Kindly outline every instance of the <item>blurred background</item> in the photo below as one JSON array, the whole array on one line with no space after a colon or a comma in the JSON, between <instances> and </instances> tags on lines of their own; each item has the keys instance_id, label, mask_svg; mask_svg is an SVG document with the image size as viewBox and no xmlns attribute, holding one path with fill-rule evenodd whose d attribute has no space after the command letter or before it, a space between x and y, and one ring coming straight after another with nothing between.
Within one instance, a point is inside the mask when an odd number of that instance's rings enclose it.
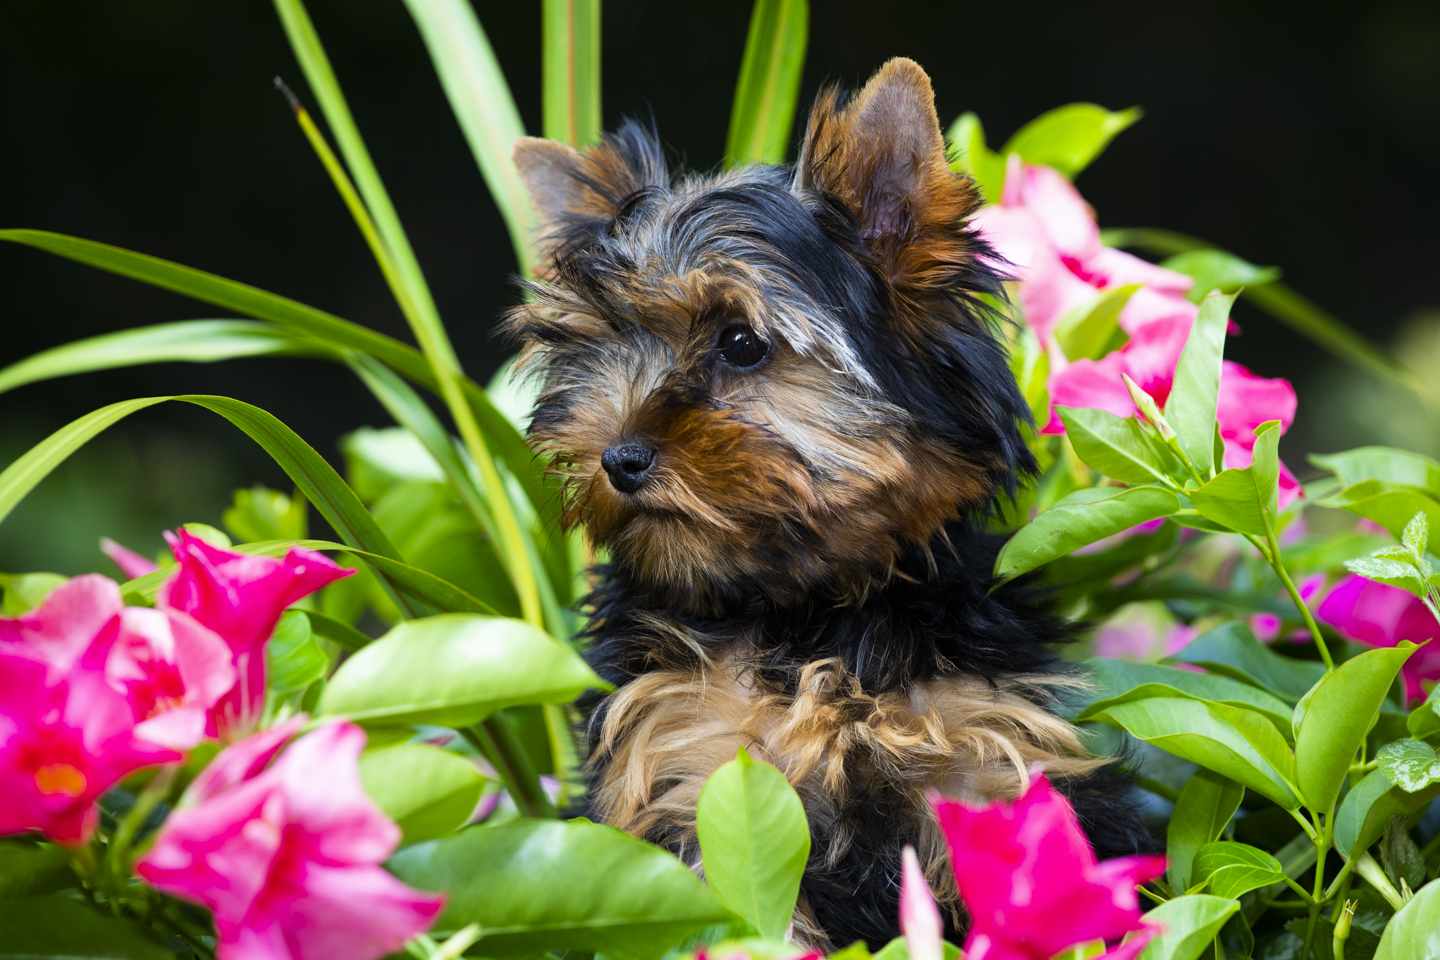
<instances>
[{"instance_id":1,"label":"blurred background","mask_svg":"<svg viewBox=\"0 0 1440 960\"><path fill-rule=\"evenodd\" d=\"M1440 455L1440 296L1434 264L1440 260L1440 5L1417 0L1130 3L814 2L801 110L824 81L858 84L891 55L915 57L933 76L942 124L975 109L994 147L1041 111L1075 100L1146 111L1077 182L1105 226L1160 226L1204 238L1259 265L1278 265L1291 285L1417 368L1424 397L1397 390L1341 362L1241 301L1227 355L1264 375L1291 378L1300 397L1296 423L1281 445L1282 458L1304 479L1307 455L1379 441ZM405 325L350 218L270 81L279 73L314 107L269 2L13 0L0 4L0 226L56 230L165 257L290 296L409 341ZM515 297L511 246L401 0L310 0L309 7L419 256L467 371L484 383L512 349L491 335L497 317ZM101 435L49 478L0 527L0 571L114 572L96 546L102 534L153 554L162 529L187 521L217 522L233 488L258 482L289 489L274 462L227 422L201 409L171 403L142 412ZM667 144L692 167L709 168L720 160L751 4L604 0L603 91L607 127L624 115L654 116ZM71 377L0 394L0 467L62 424L103 404L130 397L191 392L233 395L277 414L338 466L341 434L391 421L347 370L318 360L254 359L207 365L170 364ZM0 243L0 366L69 340L144 324L221 316L213 308L26 248ZM540 4L534 0L475 0L529 130L540 129Z\"/></svg>"}]
</instances>

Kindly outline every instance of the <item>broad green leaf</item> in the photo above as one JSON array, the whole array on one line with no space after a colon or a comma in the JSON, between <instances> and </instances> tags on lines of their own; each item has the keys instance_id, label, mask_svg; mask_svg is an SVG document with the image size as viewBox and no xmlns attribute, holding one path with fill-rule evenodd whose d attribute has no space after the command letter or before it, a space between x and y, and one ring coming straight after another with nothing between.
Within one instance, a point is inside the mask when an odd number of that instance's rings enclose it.
<instances>
[{"instance_id":1,"label":"broad green leaf","mask_svg":"<svg viewBox=\"0 0 1440 960\"><path fill-rule=\"evenodd\" d=\"M1440 491L1440 462L1418 453L1385 446L1367 446L1329 455L1313 454L1308 458L1312 464L1333 473L1347 486L1369 479L1378 479L1386 482Z\"/></svg>"},{"instance_id":2,"label":"broad green leaf","mask_svg":"<svg viewBox=\"0 0 1440 960\"><path fill-rule=\"evenodd\" d=\"M1214 460L1212 439L1214 431L1224 340L1234 296L1212 294L1202 302L1176 369L1173 387L1164 409L1165 418L1173 425L1201 478L1210 478L1218 465Z\"/></svg>"},{"instance_id":3,"label":"broad green leaf","mask_svg":"<svg viewBox=\"0 0 1440 960\"><path fill-rule=\"evenodd\" d=\"M544 0L542 36L542 99L544 136L582 149L598 141L602 130L601 88L601 0Z\"/></svg>"},{"instance_id":4,"label":"broad green leaf","mask_svg":"<svg viewBox=\"0 0 1440 960\"><path fill-rule=\"evenodd\" d=\"M376 726L427 723L456 727L473 724L510 705L570 702L585 690L607 687L572 649L522 621L506 618L451 614L405 622L349 658L333 676L321 699L320 712L331 715L344 715L357 722Z\"/></svg>"},{"instance_id":5,"label":"broad green leaf","mask_svg":"<svg viewBox=\"0 0 1440 960\"><path fill-rule=\"evenodd\" d=\"M1336 815L1335 826L1335 849L1348 859L1357 857L1382 836L1392 816L1407 816L1424 806L1440 793L1440 783L1433 783L1414 794L1394 785L1385 771L1376 769L1347 792Z\"/></svg>"},{"instance_id":6,"label":"broad green leaf","mask_svg":"<svg viewBox=\"0 0 1440 960\"><path fill-rule=\"evenodd\" d=\"M0 574L0 588L3 588L3 600L0 600L0 616L15 617L39 606L51 591L68 581L69 578L59 574L47 572L33 572L22 574Z\"/></svg>"},{"instance_id":7,"label":"broad green leaf","mask_svg":"<svg viewBox=\"0 0 1440 960\"><path fill-rule=\"evenodd\" d=\"M1217 290L1226 294L1236 293L1240 288L1252 288L1274 282L1281 275L1277 267L1259 267L1233 255L1217 249L1186 251L1162 261L1161 266L1190 276L1196 281L1187 296L1193 303L1200 303L1206 295Z\"/></svg>"},{"instance_id":8,"label":"broad green leaf","mask_svg":"<svg viewBox=\"0 0 1440 960\"><path fill-rule=\"evenodd\" d=\"M1208 892L1220 897L1237 899L1244 893L1283 881L1284 875L1280 862L1271 855L1248 844L1225 841L1207 843L1195 856L1192 880L1208 879Z\"/></svg>"},{"instance_id":9,"label":"broad green leaf","mask_svg":"<svg viewBox=\"0 0 1440 960\"><path fill-rule=\"evenodd\" d=\"M1378 769L1386 773L1392 783L1409 793L1414 793L1440 780L1440 758L1433 747L1418 739L1404 739L1385 744L1377 753Z\"/></svg>"},{"instance_id":10,"label":"broad green leaf","mask_svg":"<svg viewBox=\"0 0 1440 960\"><path fill-rule=\"evenodd\" d=\"M519 113L491 45L468 0L406 0L406 4L419 29L449 102L494 199L506 221L522 272L527 273L535 261L531 236L536 226L535 215L510 156L515 139L526 134ZM577 31L574 40L587 39L595 54L594 70L598 73L598 23L593 38L585 38ZM592 96L598 112L598 88Z\"/></svg>"},{"instance_id":11,"label":"broad green leaf","mask_svg":"<svg viewBox=\"0 0 1440 960\"><path fill-rule=\"evenodd\" d=\"M1426 594L1426 579L1410 563L1392 559L1371 556L1351 559L1344 562L1345 568L1351 572L1371 580L1406 590L1423 599Z\"/></svg>"},{"instance_id":12,"label":"broad green leaf","mask_svg":"<svg viewBox=\"0 0 1440 960\"><path fill-rule=\"evenodd\" d=\"M412 482L445 482L444 472L415 434L402 427L377 429L363 427L341 437L339 445L346 462L346 473L350 484L363 501L372 504L397 484Z\"/></svg>"},{"instance_id":13,"label":"broad green leaf","mask_svg":"<svg viewBox=\"0 0 1440 960\"><path fill-rule=\"evenodd\" d=\"M997 578L1006 579L1035 569L1078 548L1139 524L1170 515L1180 508L1179 497L1168 489L1157 486L1139 486L1126 489L1108 488L1089 488L1076 491L1062 499L1016 533L1004 547L996 561L995 574Z\"/></svg>"},{"instance_id":14,"label":"broad green leaf","mask_svg":"<svg viewBox=\"0 0 1440 960\"><path fill-rule=\"evenodd\" d=\"M78 878L71 866L72 856L65 848L18 838L0 841L0 901L12 900L46 895L65 888L78 886Z\"/></svg>"},{"instance_id":15,"label":"broad green leaf","mask_svg":"<svg viewBox=\"0 0 1440 960\"><path fill-rule=\"evenodd\" d=\"M1403 641L1397 648L1369 650L1347 661L1322 679L1311 695L1296 731L1295 760L1299 786L1306 804L1312 811L1327 812L1333 808L1342 785L1396 675L1416 646Z\"/></svg>"},{"instance_id":16,"label":"broad green leaf","mask_svg":"<svg viewBox=\"0 0 1440 960\"><path fill-rule=\"evenodd\" d=\"M401 743L366 751L360 758L360 771L365 790L376 803L401 829L405 844L446 836L463 826L474 812L486 780L472 762L457 754L423 743Z\"/></svg>"},{"instance_id":17,"label":"broad green leaf","mask_svg":"<svg viewBox=\"0 0 1440 960\"><path fill-rule=\"evenodd\" d=\"M790 138L808 39L809 9L807 0L755 0L731 113L725 153L727 167L754 162L784 163Z\"/></svg>"},{"instance_id":18,"label":"broad green leaf","mask_svg":"<svg viewBox=\"0 0 1440 960\"><path fill-rule=\"evenodd\" d=\"M450 900L431 935L443 935L477 921L485 934L476 952L494 958L534 956L550 950L596 952L626 960L655 960L688 935L715 924L734 922L740 919L719 904L695 875L673 855L609 827L580 820L568 822L525 820L499 826L471 828L445 839L412 845L397 853L386 865L405 883L427 890L446 891Z\"/></svg>"},{"instance_id":19,"label":"broad green leaf","mask_svg":"<svg viewBox=\"0 0 1440 960\"><path fill-rule=\"evenodd\" d=\"M310 355L327 353L313 339L297 337L272 324L240 320L194 320L140 327L71 342L40 352L0 370L0 394L29 383L92 371L170 361L205 362L271 354Z\"/></svg>"},{"instance_id":20,"label":"broad green leaf","mask_svg":"<svg viewBox=\"0 0 1440 960\"><path fill-rule=\"evenodd\" d=\"M243 542L256 542L268 540L301 540L307 537L306 501L300 497L291 497L283 493L259 485L234 491L231 505L222 516L222 522L236 540Z\"/></svg>"},{"instance_id":21,"label":"broad green leaf","mask_svg":"<svg viewBox=\"0 0 1440 960\"><path fill-rule=\"evenodd\" d=\"M1256 428L1252 463L1249 467L1226 469L1196 490L1187 491L1188 496L1203 516L1237 531L1264 538L1272 527L1271 517L1275 516L1278 492L1278 446L1280 421L1269 421Z\"/></svg>"},{"instance_id":22,"label":"broad green leaf","mask_svg":"<svg viewBox=\"0 0 1440 960\"><path fill-rule=\"evenodd\" d=\"M1395 887L1403 889L1402 880L1412 891L1417 890L1424 884L1426 877L1425 859L1418 847L1410 836L1406 818L1394 815L1388 823L1380 844L1380 860L1390 881Z\"/></svg>"},{"instance_id":23,"label":"broad green leaf","mask_svg":"<svg viewBox=\"0 0 1440 960\"><path fill-rule=\"evenodd\" d=\"M1087 720L1089 714L1101 712L1111 704L1129 702L1151 696L1184 696L1254 710L1265 716L1283 733L1288 728L1292 712L1285 702L1265 691L1228 677L1205 674L1163 665L1132 663L1104 658L1092 658L1083 663L1093 684L1097 685L1097 698L1080 717Z\"/></svg>"},{"instance_id":24,"label":"broad green leaf","mask_svg":"<svg viewBox=\"0 0 1440 960\"><path fill-rule=\"evenodd\" d=\"M1230 677L1253 685L1291 702L1296 701L1313 687L1325 673L1323 664L1286 657L1259 643L1245 623L1235 621L1223 624L1199 636L1167 660L1201 666L1213 673Z\"/></svg>"},{"instance_id":25,"label":"broad green leaf","mask_svg":"<svg viewBox=\"0 0 1440 960\"><path fill-rule=\"evenodd\" d=\"M329 666L329 658L314 641L309 620L305 611L291 609L285 612L276 626L265 651L267 666L267 692L281 695L304 689L325 674Z\"/></svg>"},{"instance_id":26,"label":"broad green leaf","mask_svg":"<svg viewBox=\"0 0 1440 960\"><path fill-rule=\"evenodd\" d=\"M1132 702L1117 703L1088 718L1122 728L1134 736L1179 757L1190 760L1231 779L1293 811L1301 804L1291 784L1294 778L1294 760L1283 737L1263 714L1237 707L1188 698L1154 697Z\"/></svg>"},{"instance_id":27,"label":"broad green leaf","mask_svg":"<svg viewBox=\"0 0 1440 960\"><path fill-rule=\"evenodd\" d=\"M1151 942L1140 955L1139 960L1196 960L1213 942L1220 930L1240 906L1237 901L1209 895L1193 894L1178 897L1161 904L1146 914L1146 921L1163 926L1164 931Z\"/></svg>"},{"instance_id":28,"label":"broad green leaf","mask_svg":"<svg viewBox=\"0 0 1440 960\"><path fill-rule=\"evenodd\" d=\"M742 916L766 939L783 939L790 925L811 843L809 827L801 800L779 770L768 764L754 762L742 746L736 759L725 764L709 777L700 795L696 812L696 827L707 882L717 901Z\"/></svg>"},{"instance_id":29,"label":"broad green leaf","mask_svg":"<svg viewBox=\"0 0 1440 960\"><path fill-rule=\"evenodd\" d=\"M1407 729L1412 736L1418 738L1428 738L1440 732L1440 684L1430 692L1424 703L1411 712L1407 720Z\"/></svg>"},{"instance_id":30,"label":"broad green leaf","mask_svg":"<svg viewBox=\"0 0 1440 960\"><path fill-rule=\"evenodd\" d=\"M1202 768L1185 783L1167 826L1168 881L1173 889L1184 890L1192 886L1192 866L1196 853L1205 845L1217 839L1238 808L1244 794L1243 786L1213 771Z\"/></svg>"},{"instance_id":31,"label":"broad green leaf","mask_svg":"<svg viewBox=\"0 0 1440 960\"><path fill-rule=\"evenodd\" d=\"M1175 477L1183 477L1183 467L1175 455L1152 430L1137 417L1119 417L1104 410L1056 406L1056 410L1066 428L1066 434L1080 459L1088 466L1104 475L1132 485L1163 483Z\"/></svg>"},{"instance_id":32,"label":"broad green leaf","mask_svg":"<svg viewBox=\"0 0 1440 960\"><path fill-rule=\"evenodd\" d=\"M1435 880L1423 887L1392 918L1385 929L1373 960L1433 960L1440 955L1440 880Z\"/></svg>"},{"instance_id":33,"label":"broad green leaf","mask_svg":"<svg viewBox=\"0 0 1440 960\"><path fill-rule=\"evenodd\" d=\"M1074 103L1050 110L1028 123L1013 135L1000 152L1003 157L1017 152L1026 162L1050 166L1072 179L1094 160L1117 134L1138 120L1143 115L1138 106L1114 113L1092 103Z\"/></svg>"},{"instance_id":34,"label":"broad green leaf","mask_svg":"<svg viewBox=\"0 0 1440 960\"><path fill-rule=\"evenodd\" d=\"M1006 162L1004 157L987 148L982 124L975 112L966 112L956 119L946 134L952 150L951 169L971 175L980 189L983 198L992 203L999 201L1005 177Z\"/></svg>"},{"instance_id":35,"label":"broad green leaf","mask_svg":"<svg viewBox=\"0 0 1440 960\"><path fill-rule=\"evenodd\" d=\"M1346 510L1372 520L1384 527L1397 538L1401 536L1405 527L1417 512L1424 512L1432 525L1440 522L1440 495L1431 489L1376 479L1366 479L1350 485L1338 493L1316 501L1317 505Z\"/></svg>"},{"instance_id":36,"label":"broad green leaf","mask_svg":"<svg viewBox=\"0 0 1440 960\"><path fill-rule=\"evenodd\" d=\"M901 936L893 939L873 955L874 960L910 960L910 956L905 938ZM958 947L947 941L942 941L942 960L961 960L961 953ZM864 945L862 941L839 953L832 954L829 960L847 960L842 955L857 947ZM795 948L792 944L790 956L795 960L799 960L793 952ZM865 956L856 956L853 960L866 960ZM725 956L717 951L711 955ZM1063 954L1056 960L1064 960L1065 955Z\"/></svg>"},{"instance_id":37,"label":"broad green leaf","mask_svg":"<svg viewBox=\"0 0 1440 960\"><path fill-rule=\"evenodd\" d=\"M0 960L148 960L174 960L174 954L161 939L135 922L119 918L75 900L59 897L0 901Z\"/></svg>"},{"instance_id":38,"label":"broad green leaf","mask_svg":"<svg viewBox=\"0 0 1440 960\"><path fill-rule=\"evenodd\" d=\"M1118 317L1133 293L1140 288L1138 284L1117 288L1103 293L1092 302L1075 308L1060 319L1055 328L1055 336L1066 358L1072 362L1081 359L1097 360L1106 354L1123 346L1129 338L1118 324Z\"/></svg>"}]
</instances>

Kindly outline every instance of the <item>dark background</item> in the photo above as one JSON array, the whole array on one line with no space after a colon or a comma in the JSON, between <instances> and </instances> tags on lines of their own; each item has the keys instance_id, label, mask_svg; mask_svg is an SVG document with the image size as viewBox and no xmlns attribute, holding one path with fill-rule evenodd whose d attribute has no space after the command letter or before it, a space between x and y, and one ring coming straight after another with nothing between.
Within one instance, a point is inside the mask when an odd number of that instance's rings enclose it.
<instances>
[{"instance_id":1,"label":"dark background","mask_svg":"<svg viewBox=\"0 0 1440 960\"><path fill-rule=\"evenodd\" d=\"M995 148L1029 118L1078 99L1147 111L1078 182L1104 226L1162 226L1206 238L1257 263L1281 265L1288 281L1329 310L1424 369L1433 343L1438 204L1436 150L1440 143L1440 5L1419 2L894 3L814 1L801 111L825 80L858 84L891 55L913 56L933 75L942 123L975 109ZM259 0L8 0L0 5L0 225L56 230L147 252L261 286L410 339L365 246L270 80L278 72L314 107L270 4ZM489 335L497 314L513 299L511 246L401 0L311 0L311 12L418 253L468 372L484 381L511 350ZM50 478L0 528L0 570L105 568L95 538L105 533L154 551L161 527L192 519L216 523L232 487L260 480L284 489L286 479L256 446L210 412L166 404L111 429ZM750 4L605 0L604 118L653 113L667 142L693 167L710 167L721 156ZM0 394L0 465L63 423L107 402L142 395L199 392L233 395L272 410L338 465L337 437L361 425L385 426L389 420L347 371L319 361L262 358L207 365L162 365L72 377ZM1433 418L1416 398L1383 388L1242 303L1228 355L1260 373L1294 380L1301 410L1281 453L1303 477L1305 453L1377 439L1433 450ZM74 338L169 320L223 316L222 311L28 249L0 243L0 366ZM539 0L476 0L529 131L539 132Z\"/></svg>"}]
</instances>

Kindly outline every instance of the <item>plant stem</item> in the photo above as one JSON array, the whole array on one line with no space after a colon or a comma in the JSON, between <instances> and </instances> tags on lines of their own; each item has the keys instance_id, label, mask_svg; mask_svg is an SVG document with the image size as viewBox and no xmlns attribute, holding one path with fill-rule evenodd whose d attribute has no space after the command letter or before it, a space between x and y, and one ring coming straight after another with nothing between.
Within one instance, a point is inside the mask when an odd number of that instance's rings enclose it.
<instances>
[{"instance_id":1,"label":"plant stem","mask_svg":"<svg viewBox=\"0 0 1440 960\"><path fill-rule=\"evenodd\" d=\"M538 818L553 818L558 815L555 807L541 785L538 777L515 733L503 716L497 713L486 720L461 730L462 735L496 765L518 807L526 816Z\"/></svg>"},{"instance_id":2,"label":"plant stem","mask_svg":"<svg viewBox=\"0 0 1440 960\"><path fill-rule=\"evenodd\" d=\"M1284 565L1279 544L1275 535L1267 510L1262 510L1266 531L1266 537L1270 550L1269 562L1281 580L1295 605L1302 615L1328 671L1335 670L1335 664L1317 624Z\"/></svg>"}]
</instances>

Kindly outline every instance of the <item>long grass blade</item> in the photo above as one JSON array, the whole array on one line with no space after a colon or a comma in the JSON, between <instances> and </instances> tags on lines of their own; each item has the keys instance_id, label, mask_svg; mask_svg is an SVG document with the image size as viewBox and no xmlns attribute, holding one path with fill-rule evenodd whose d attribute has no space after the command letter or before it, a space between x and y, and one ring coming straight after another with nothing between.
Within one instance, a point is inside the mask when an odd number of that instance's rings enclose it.
<instances>
[{"instance_id":1,"label":"long grass blade","mask_svg":"<svg viewBox=\"0 0 1440 960\"><path fill-rule=\"evenodd\" d=\"M208 362L264 355L320 355L328 352L313 340L298 338L271 324L240 320L192 320L141 327L71 342L33 355L0 370L0 394L32 382L94 371L161 362Z\"/></svg>"},{"instance_id":2,"label":"long grass blade","mask_svg":"<svg viewBox=\"0 0 1440 960\"><path fill-rule=\"evenodd\" d=\"M598 141L602 125L601 100L601 0L543 0L542 81L543 128L545 137L567 143L579 150Z\"/></svg>"},{"instance_id":3,"label":"long grass blade","mask_svg":"<svg viewBox=\"0 0 1440 960\"><path fill-rule=\"evenodd\" d=\"M543 628L544 619L537 579L544 574L532 564L515 511L462 388L460 365L411 246L351 114L328 59L301 0L273 0L293 49L323 110L364 203L350 206L368 240L378 232L379 242L371 246L438 381L439 390L484 481L500 534L501 553L518 595L526 620ZM335 163L325 164L344 197L349 198L354 191L343 185L346 172Z\"/></svg>"},{"instance_id":4,"label":"long grass blade","mask_svg":"<svg viewBox=\"0 0 1440 960\"><path fill-rule=\"evenodd\" d=\"M1270 315L1350 364L1395 383L1411 391L1416 391L1415 374L1399 360L1286 284L1279 281L1243 289L1242 296ZM1112 228L1102 232L1102 239L1108 246L1137 248L1159 256L1170 256L1195 250L1220 249L1209 242L1172 231L1155 228Z\"/></svg>"},{"instance_id":5,"label":"long grass blade","mask_svg":"<svg viewBox=\"0 0 1440 960\"><path fill-rule=\"evenodd\" d=\"M779 163L785 160L792 128L808 39L809 10L807 0L755 0L730 120L725 159L727 167L752 162Z\"/></svg>"},{"instance_id":6,"label":"long grass blade","mask_svg":"<svg viewBox=\"0 0 1440 960\"><path fill-rule=\"evenodd\" d=\"M521 271L528 275L536 261L532 238L538 222L510 155L514 140L525 133L515 102L489 42L468 0L406 0L406 5L419 28L443 88L490 191L507 224Z\"/></svg>"}]
</instances>

